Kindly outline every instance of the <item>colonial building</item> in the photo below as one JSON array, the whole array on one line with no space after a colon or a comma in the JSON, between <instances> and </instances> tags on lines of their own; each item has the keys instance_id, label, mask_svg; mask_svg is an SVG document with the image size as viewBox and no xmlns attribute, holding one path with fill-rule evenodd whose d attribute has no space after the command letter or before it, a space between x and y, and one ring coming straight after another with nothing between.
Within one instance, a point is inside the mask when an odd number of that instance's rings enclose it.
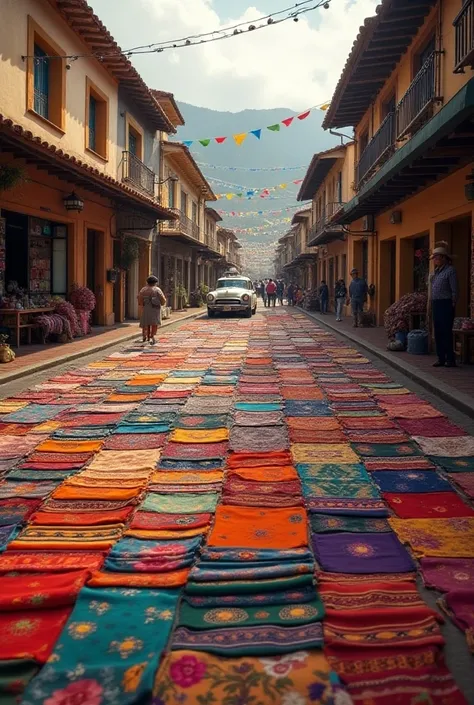
<instances>
[{"instance_id":1,"label":"colonial building","mask_svg":"<svg viewBox=\"0 0 474 705\"><path fill-rule=\"evenodd\" d=\"M309 236L312 219L311 206L307 206L294 214L291 223L293 227L290 232L292 233L292 259L285 265L287 277L305 289L310 289L314 286L316 279L317 250L309 245Z\"/></svg>"},{"instance_id":2,"label":"colonial building","mask_svg":"<svg viewBox=\"0 0 474 705\"><path fill-rule=\"evenodd\" d=\"M350 269L354 266L360 266L360 271L364 272L364 251L366 239L362 236L348 238L342 225L333 223L335 216L353 196L354 150L354 143L351 142L314 155L301 185L297 200L306 201L311 199L312 203L307 209L310 214L310 226L307 233L307 249L317 248L317 263L311 285L317 288L323 280L328 284L330 295L330 306L333 302L335 282L341 278L347 282Z\"/></svg>"},{"instance_id":3,"label":"colonial building","mask_svg":"<svg viewBox=\"0 0 474 705\"><path fill-rule=\"evenodd\" d=\"M242 261L240 251L242 247L235 234L232 230L220 227L217 231L217 236L219 245L219 249L222 259L221 264L224 268L234 267L241 271L242 269Z\"/></svg>"},{"instance_id":4,"label":"colonial building","mask_svg":"<svg viewBox=\"0 0 474 705\"><path fill-rule=\"evenodd\" d=\"M375 16L366 20L353 46L323 124L325 128L355 127L356 163L354 174L354 194L332 220L348 229L349 244L363 233L362 247L355 261L370 283L375 283L375 305L379 323L386 308L403 294L426 288L429 269L429 252L438 240L447 240L454 255L460 282L460 294L457 310L459 316L474 315L472 278L472 242L474 199L473 149L474 145L474 78L472 72L474 61L474 0L397 0L383 0Z\"/></svg>"},{"instance_id":5,"label":"colonial building","mask_svg":"<svg viewBox=\"0 0 474 705\"><path fill-rule=\"evenodd\" d=\"M2 4L0 39L3 60L0 66L0 214L0 234L4 256L0 273L0 294L8 283L14 281L36 299L53 295L65 296L73 284L89 286L97 296L94 323L109 325L124 318L136 296L136 288L150 271L149 248L157 220L175 218L174 214L157 201L157 132L174 133L174 127L157 101L85 0L5 0ZM138 240L138 246L126 248L129 263L136 262L135 278L119 276L117 284L114 267L124 260L124 243L127 238Z\"/></svg>"}]
</instances>

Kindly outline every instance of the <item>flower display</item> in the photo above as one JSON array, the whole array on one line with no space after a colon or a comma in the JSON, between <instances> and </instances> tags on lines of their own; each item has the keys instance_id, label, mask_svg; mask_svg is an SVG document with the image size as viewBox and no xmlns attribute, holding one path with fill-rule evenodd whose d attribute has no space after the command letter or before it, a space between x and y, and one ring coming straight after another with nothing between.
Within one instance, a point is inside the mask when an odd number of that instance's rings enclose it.
<instances>
[{"instance_id":1,"label":"flower display","mask_svg":"<svg viewBox=\"0 0 474 705\"><path fill-rule=\"evenodd\" d=\"M61 301L56 304L55 309L55 313L67 319L69 323L71 330L72 336L76 337L81 334L81 327L79 323L77 314L73 305L66 301Z\"/></svg>"},{"instance_id":2,"label":"flower display","mask_svg":"<svg viewBox=\"0 0 474 705\"><path fill-rule=\"evenodd\" d=\"M423 292L418 292L404 295L387 309L384 314L384 326L389 338L394 337L395 333L409 330L409 320L410 314L422 314L426 312L427 306L427 294Z\"/></svg>"},{"instance_id":3,"label":"flower display","mask_svg":"<svg viewBox=\"0 0 474 705\"><path fill-rule=\"evenodd\" d=\"M199 660L193 656L186 655L171 665L170 670L170 674L172 681L182 688L187 688L197 684L204 678L207 667L205 662Z\"/></svg>"},{"instance_id":4,"label":"flower display","mask_svg":"<svg viewBox=\"0 0 474 705\"><path fill-rule=\"evenodd\" d=\"M81 287L77 285L73 285L73 287L69 297L74 309L81 311L91 311L95 309L96 305L96 299L94 294L88 287Z\"/></svg>"}]
</instances>

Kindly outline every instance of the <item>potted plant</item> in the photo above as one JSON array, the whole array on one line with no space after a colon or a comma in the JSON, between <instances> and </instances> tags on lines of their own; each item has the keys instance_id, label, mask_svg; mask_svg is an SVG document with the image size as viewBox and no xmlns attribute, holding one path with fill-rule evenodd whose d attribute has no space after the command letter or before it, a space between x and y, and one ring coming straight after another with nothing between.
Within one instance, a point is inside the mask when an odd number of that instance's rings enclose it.
<instances>
[{"instance_id":1,"label":"potted plant","mask_svg":"<svg viewBox=\"0 0 474 705\"><path fill-rule=\"evenodd\" d=\"M199 288L190 293L189 302L190 307L199 308L197 307L202 307L203 303L203 297L201 292Z\"/></svg>"},{"instance_id":2,"label":"potted plant","mask_svg":"<svg viewBox=\"0 0 474 705\"><path fill-rule=\"evenodd\" d=\"M179 310L183 309L187 306L188 300L188 296L186 288L183 285L179 284L176 288L176 293L175 291L178 301L178 308Z\"/></svg>"},{"instance_id":3,"label":"potted plant","mask_svg":"<svg viewBox=\"0 0 474 705\"><path fill-rule=\"evenodd\" d=\"M125 237L122 242L122 246L121 250L119 263L120 269L125 270L129 270L134 263L139 259L140 249L139 241L135 238Z\"/></svg>"}]
</instances>

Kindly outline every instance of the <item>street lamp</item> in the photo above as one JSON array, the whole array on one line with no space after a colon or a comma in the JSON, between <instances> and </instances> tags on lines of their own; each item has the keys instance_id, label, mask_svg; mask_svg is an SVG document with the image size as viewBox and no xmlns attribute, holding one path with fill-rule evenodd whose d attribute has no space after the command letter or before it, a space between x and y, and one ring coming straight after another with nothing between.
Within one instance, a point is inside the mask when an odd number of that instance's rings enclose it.
<instances>
[{"instance_id":1,"label":"street lamp","mask_svg":"<svg viewBox=\"0 0 474 705\"><path fill-rule=\"evenodd\" d=\"M81 212L84 207L84 203L80 197L74 192L73 192L63 199L63 203L67 211L74 211Z\"/></svg>"}]
</instances>

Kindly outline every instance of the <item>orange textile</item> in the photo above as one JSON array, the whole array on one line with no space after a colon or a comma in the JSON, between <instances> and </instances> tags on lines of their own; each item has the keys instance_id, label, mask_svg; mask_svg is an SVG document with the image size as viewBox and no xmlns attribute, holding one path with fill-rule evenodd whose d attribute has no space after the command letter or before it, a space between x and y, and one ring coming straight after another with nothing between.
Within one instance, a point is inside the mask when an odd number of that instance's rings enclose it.
<instances>
[{"instance_id":1,"label":"orange textile","mask_svg":"<svg viewBox=\"0 0 474 705\"><path fill-rule=\"evenodd\" d=\"M53 492L52 497L55 499L65 499L69 500L88 499L115 500L130 500L138 496L142 492L142 487L127 489L104 487L82 487L68 486L63 483Z\"/></svg>"},{"instance_id":2,"label":"orange textile","mask_svg":"<svg viewBox=\"0 0 474 705\"><path fill-rule=\"evenodd\" d=\"M110 572L94 571L91 576L87 584L92 587L143 587L156 588L179 587L186 583L190 570L187 569L167 573L153 574L142 573L138 574L130 573Z\"/></svg>"},{"instance_id":3,"label":"orange textile","mask_svg":"<svg viewBox=\"0 0 474 705\"><path fill-rule=\"evenodd\" d=\"M101 448L103 442L102 440L96 441L77 441L61 440L57 441L53 440L46 440L38 445L35 450L39 452L79 453L96 452Z\"/></svg>"},{"instance_id":4,"label":"orange textile","mask_svg":"<svg viewBox=\"0 0 474 705\"><path fill-rule=\"evenodd\" d=\"M237 452L230 455L227 461L227 466L230 468L250 467L271 466L285 466L292 465L292 459L290 451L270 451L268 452Z\"/></svg>"},{"instance_id":5,"label":"orange textile","mask_svg":"<svg viewBox=\"0 0 474 705\"><path fill-rule=\"evenodd\" d=\"M307 520L306 510L300 507L285 509L246 507L219 505L216 510L214 526L208 540L209 546L270 549L290 549L308 545Z\"/></svg>"},{"instance_id":6,"label":"orange textile","mask_svg":"<svg viewBox=\"0 0 474 705\"><path fill-rule=\"evenodd\" d=\"M233 394L235 387L230 385L228 386L206 385L202 385L197 387L195 391L195 395L200 396L229 396Z\"/></svg>"},{"instance_id":7,"label":"orange textile","mask_svg":"<svg viewBox=\"0 0 474 705\"><path fill-rule=\"evenodd\" d=\"M99 487L106 487L110 489L118 488L119 489L124 489L143 488L147 483L148 479L148 475L134 477L132 474L130 477L120 475L116 477L111 476L101 477L100 475L96 477L89 475L86 470L63 482L63 486L72 487L88 487L92 488Z\"/></svg>"},{"instance_id":8,"label":"orange textile","mask_svg":"<svg viewBox=\"0 0 474 705\"><path fill-rule=\"evenodd\" d=\"M320 388L315 385L288 385L286 384L281 386L281 394L284 399L291 400L320 400L324 399L324 395Z\"/></svg>"},{"instance_id":9,"label":"orange textile","mask_svg":"<svg viewBox=\"0 0 474 705\"><path fill-rule=\"evenodd\" d=\"M268 357L264 358L260 358L248 358L244 361L246 365L259 366L269 366L273 363L272 358Z\"/></svg>"},{"instance_id":10,"label":"orange textile","mask_svg":"<svg viewBox=\"0 0 474 705\"><path fill-rule=\"evenodd\" d=\"M296 480L300 479L296 470L296 469L290 465L286 466L279 466L274 467L259 466L253 467L231 468L229 475L235 475L245 480L258 481L263 481L282 482Z\"/></svg>"},{"instance_id":11,"label":"orange textile","mask_svg":"<svg viewBox=\"0 0 474 705\"><path fill-rule=\"evenodd\" d=\"M167 376L166 374L145 374L143 375L138 375L127 381L125 386L140 386L157 385L161 383Z\"/></svg>"},{"instance_id":12,"label":"orange textile","mask_svg":"<svg viewBox=\"0 0 474 705\"><path fill-rule=\"evenodd\" d=\"M124 536L132 536L136 538L156 540L176 538L178 539L195 537L204 534L208 533L208 527L195 527L197 528L178 530L151 530L130 528L124 532Z\"/></svg>"},{"instance_id":13,"label":"orange textile","mask_svg":"<svg viewBox=\"0 0 474 705\"><path fill-rule=\"evenodd\" d=\"M220 428L216 429L196 429L192 430L184 429L175 429L172 433L170 439L171 441L181 443L210 443L228 440L229 436L229 432L227 428Z\"/></svg>"},{"instance_id":14,"label":"orange textile","mask_svg":"<svg viewBox=\"0 0 474 705\"><path fill-rule=\"evenodd\" d=\"M309 428L320 431L333 430L338 430L340 427L340 423L336 418L330 417L288 417L285 419L289 428L305 430Z\"/></svg>"},{"instance_id":15,"label":"orange textile","mask_svg":"<svg viewBox=\"0 0 474 705\"><path fill-rule=\"evenodd\" d=\"M148 396L148 394L141 394L137 393L135 394L132 393L128 394L111 394L107 399L108 402L120 402L124 403L144 401Z\"/></svg>"},{"instance_id":16,"label":"orange textile","mask_svg":"<svg viewBox=\"0 0 474 705\"><path fill-rule=\"evenodd\" d=\"M187 484L191 485L196 484L205 484L218 482L222 481L224 473L220 470L212 471L202 471L202 472L191 470L189 472L183 471L171 471L157 470L151 477L151 483L176 484Z\"/></svg>"},{"instance_id":17,"label":"orange textile","mask_svg":"<svg viewBox=\"0 0 474 705\"><path fill-rule=\"evenodd\" d=\"M135 507L130 506L122 509L103 511L77 512L63 512L37 511L28 520L30 524L35 525L86 526L91 526L104 524L121 523L126 522Z\"/></svg>"}]
</instances>

